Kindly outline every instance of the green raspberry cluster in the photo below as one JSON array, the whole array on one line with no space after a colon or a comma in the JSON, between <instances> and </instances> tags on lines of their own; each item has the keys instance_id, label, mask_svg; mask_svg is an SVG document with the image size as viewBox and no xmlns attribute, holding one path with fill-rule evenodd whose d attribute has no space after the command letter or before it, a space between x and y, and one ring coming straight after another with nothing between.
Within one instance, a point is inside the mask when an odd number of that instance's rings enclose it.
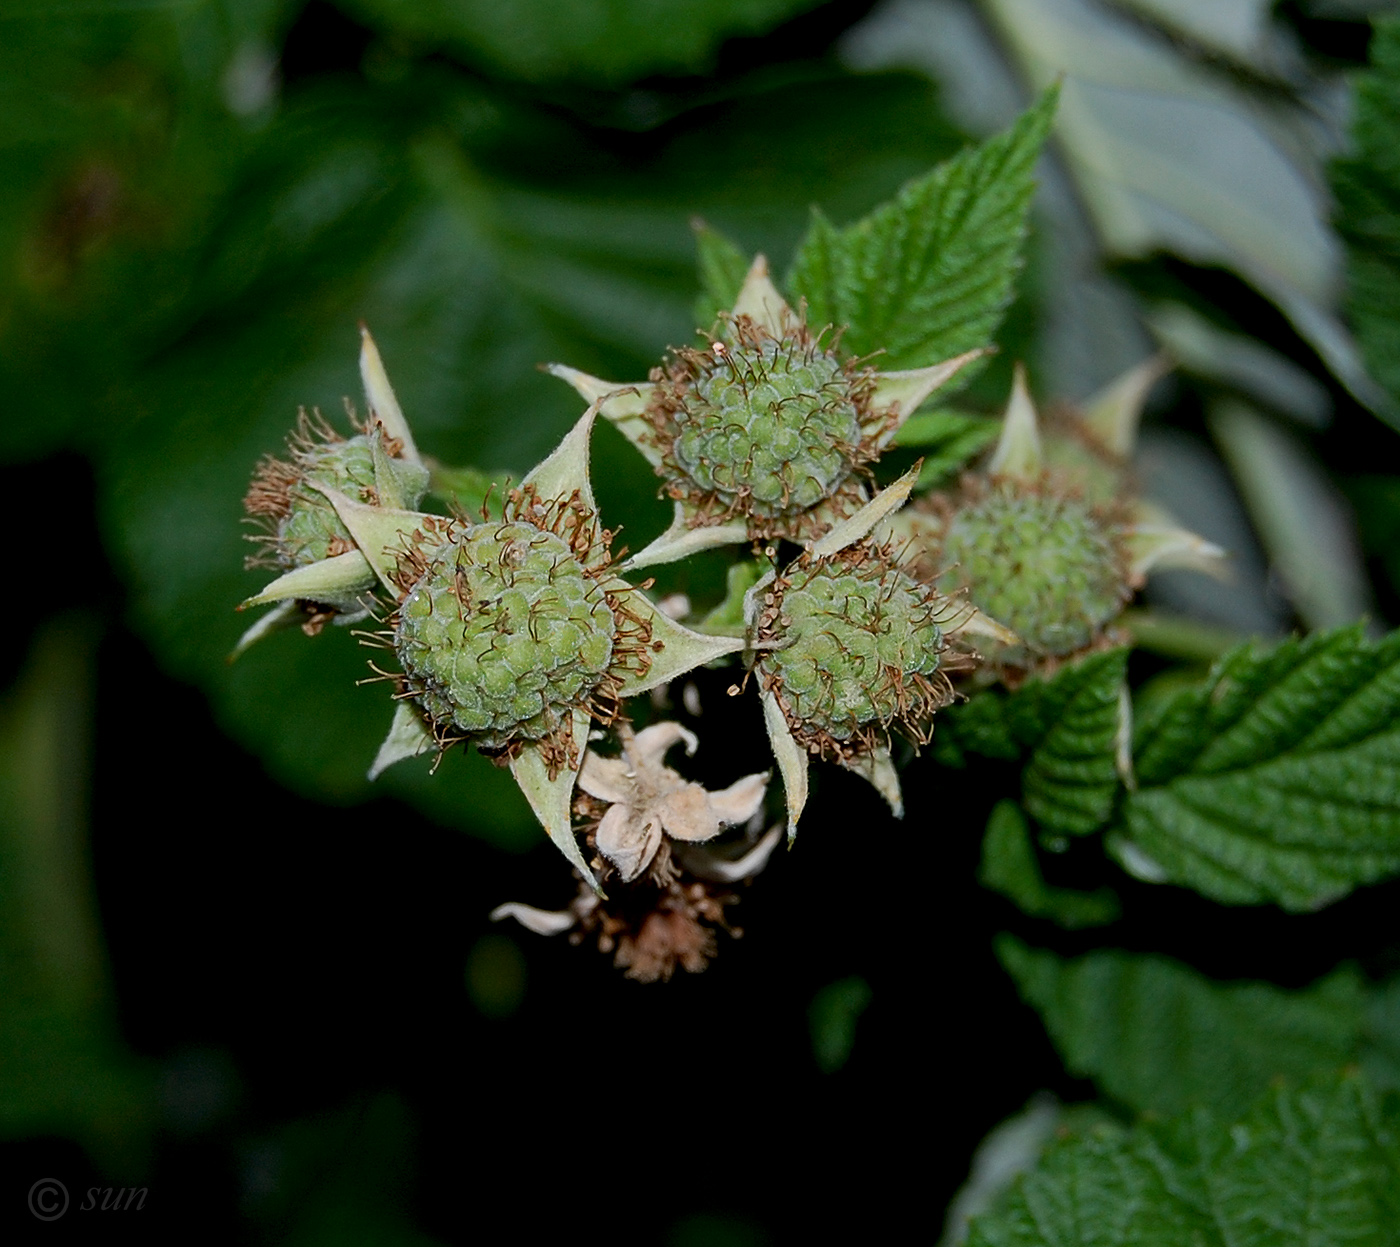
<instances>
[{"instance_id":1,"label":"green raspberry cluster","mask_svg":"<svg viewBox=\"0 0 1400 1247\"><path fill-rule=\"evenodd\" d=\"M765 678L779 695L795 737L821 752L840 752L847 747L867 744L872 736L897 723L918 737L928 716L947 700L946 679L939 677L946 641L940 619L947 621L946 602L892 563L887 550L864 545L816 561L801 561L785 574L764 617L764 633L778 645L762 655L760 666Z\"/></svg>"},{"instance_id":2,"label":"green raspberry cluster","mask_svg":"<svg viewBox=\"0 0 1400 1247\"><path fill-rule=\"evenodd\" d=\"M946 569L938 582L945 593L963 589L981 610L1016 633L1024 644L995 654L1001 662L1019 666L1038 657L1068 655L1092 643L1120 612L1131 593L1117 527L1107 515L1076 496L1064 496L1046 488L1030 489L1001 479L959 505L948 520L942 536L938 562Z\"/></svg>"},{"instance_id":3,"label":"green raspberry cluster","mask_svg":"<svg viewBox=\"0 0 1400 1247\"><path fill-rule=\"evenodd\" d=\"M439 739L468 736L487 749L547 736L601 685L612 659L618 626L603 587L587 572L564 539L521 519L508 523L454 527L442 542L423 549L427 567L408 591L395 614L394 643L404 674L404 685L423 710Z\"/></svg>"},{"instance_id":4,"label":"green raspberry cluster","mask_svg":"<svg viewBox=\"0 0 1400 1247\"><path fill-rule=\"evenodd\" d=\"M822 350L803 330L795 330L781 338L748 335L729 348L717 343L711 351L691 355L693 377L676 389L671 407L675 428L672 456L694 490L717 499L727 510L772 520L799 514L833 495L852 473L861 439L861 387L832 352Z\"/></svg>"}]
</instances>

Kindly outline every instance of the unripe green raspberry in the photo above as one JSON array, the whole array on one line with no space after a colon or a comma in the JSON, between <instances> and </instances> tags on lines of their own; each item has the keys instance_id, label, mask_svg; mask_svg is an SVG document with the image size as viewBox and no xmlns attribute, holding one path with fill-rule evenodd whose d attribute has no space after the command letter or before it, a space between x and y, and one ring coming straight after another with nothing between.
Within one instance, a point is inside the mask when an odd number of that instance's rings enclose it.
<instances>
[{"instance_id":1,"label":"unripe green raspberry","mask_svg":"<svg viewBox=\"0 0 1400 1247\"><path fill-rule=\"evenodd\" d=\"M766 690L776 693L794 737L815 753L847 757L874 747L895 724L917 741L926 741L930 716L950 699L945 628L953 612L944 598L894 565L891 550L865 542L817 560L805 556L778 578L764 599L757 639L775 644L760 655L758 668Z\"/></svg>"},{"instance_id":2,"label":"unripe green raspberry","mask_svg":"<svg viewBox=\"0 0 1400 1247\"><path fill-rule=\"evenodd\" d=\"M560 535L518 518L515 522L449 526L441 541L420 547L425 567L402 601L395 616L394 643L403 671L403 686L423 710L439 740L468 736L486 749L498 749L518 740L539 740L559 728L573 708L586 704L603 682L612 661L618 628L607 594Z\"/></svg>"},{"instance_id":3,"label":"unripe green raspberry","mask_svg":"<svg viewBox=\"0 0 1400 1247\"><path fill-rule=\"evenodd\" d=\"M1041 658L1067 656L1096 642L1133 593L1124 547L1124 530L1111 507L1094 507L1075 494L1058 493L1049 479L1032 488L1004 478L985 483L965 483L963 497L945 512L932 560L941 571L937 584L947 593L964 589L975 606L1020 636L1023 645L996 650L986 656L1006 665L1025 666Z\"/></svg>"},{"instance_id":4,"label":"unripe green raspberry","mask_svg":"<svg viewBox=\"0 0 1400 1247\"><path fill-rule=\"evenodd\" d=\"M266 456L259 465L245 500L247 514L264 520L267 530L257 538L264 547L264 556L253 561L288 569L313 563L354 550L354 541L326 498L315 486L328 487L356 500L374 504L380 502L375 457L369 438L382 436L378 430L343 439L318 415L313 417L303 412L288 443L290 461ZM381 469L390 472L402 506L415 507L426 491L429 476L421 465L386 455L380 458Z\"/></svg>"},{"instance_id":5,"label":"unripe green raspberry","mask_svg":"<svg viewBox=\"0 0 1400 1247\"><path fill-rule=\"evenodd\" d=\"M671 496L694 503L703 515L717 519L746 516L755 535L795 534L802 515L839 492L861 466L876 456L875 442L863 426L871 417L872 375L838 359L795 321L776 337L746 317L734 320L732 344L716 341L708 351L678 351L667 373L655 375L657 386L648 412L655 428Z\"/></svg>"}]
</instances>

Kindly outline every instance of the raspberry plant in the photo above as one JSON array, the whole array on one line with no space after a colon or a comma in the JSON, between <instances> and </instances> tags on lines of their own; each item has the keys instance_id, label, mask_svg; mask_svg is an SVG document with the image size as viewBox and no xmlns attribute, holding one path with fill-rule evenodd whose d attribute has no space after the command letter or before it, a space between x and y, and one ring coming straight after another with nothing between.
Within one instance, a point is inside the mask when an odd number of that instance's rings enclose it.
<instances>
[{"instance_id":1,"label":"raspberry plant","mask_svg":"<svg viewBox=\"0 0 1400 1247\"><path fill-rule=\"evenodd\" d=\"M822 1189L757 1226L683 1219L697 1192L684 1172L601 1199L617 1235L639 1241L879 1235L878 1179L935 1200L966 1172L965 1155L911 1184L897 1148L865 1147L864 1105L936 1094L936 1137L987 1128L1041 1082L1092 1105L1037 1104L989 1139L958 1212L983 1204L967 1236L977 1244L1388 1241L1397 1175L1395 944L1382 917L1400 865L1396 783L1395 498L1388 407L1347 336L1320 164L1332 96L1264 33L1333 27L1342 6L1263 6L1229 30L1174 2L877 6L820 67L792 51L828 18L773 30L781 74L751 73L748 51L695 92L716 40L797 14L801 4L610 5L307 6L82 6L52 49L31 46L45 6L7 20L3 73L15 76L5 195L4 363L18 455L71 454L8 478L63 565L39 593L40 619L91 591L106 552L129 577L129 617L178 680L207 689L236 748L211 748L185 692L104 645L98 782L100 916L71 884L87 666L80 625L47 633L25 683L1 707L0 1131L81 1140L105 1175L172 1152L161 1114L216 1104L208 1058L169 1047L210 1042L248 1082L257 1113L177 1124L207 1154L233 1149L246 1237L407 1236L377 1178L489 1119L507 1134L468 1166L515 1216L539 1217L538 1133L569 1113L555 1070L614 1092L586 1128L628 1130L658 1062L673 1098L703 1067L709 1113L650 1114L771 1143L773 1190ZM1396 35L1381 22L1352 152L1335 174L1359 340L1374 378L1394 392ZM789 265L779 240L816 197L843 214L955 145L934 90L907 68L936 51L950 107L987 105L998 60L1025 84L1067 79L1050 188L1012 312L1048 102L849 224L816 211ZM347 1133L359 1168L298 1201L306 1140ZM130 1001L104 1015L102 926L122 985L158 963L162 1025ZM341 415L356 317L373 322L413 427L366 332L357 405ZM505 859L403 811L501 842L549 838L563 855ZM697 209L735 230L698 226L702 293L692 317L684 213ZM83 529L82 473L72 451L93 461L100 529ZM1018 1152L1035 1169L998 1194L981 1182ZM281 1062L299 1115L282 1121L265 1070ZM359 43L324 74L328 20ZM639 993L613 979L681 980L720 959L703 981ZM558 1205L546 1237L578 1236L576 1200ZM328 805L287 807L261 768ZM149 897L150 942L133 941L129 909ZM779 1205L762 1181L744 1186L745 1209ZM1369 562L1348 550L1343 486ZM792 1042L805 1005L813 1060ZM858 1226L837 1229L843 1182Z\"/></svg>"}]
</instances>

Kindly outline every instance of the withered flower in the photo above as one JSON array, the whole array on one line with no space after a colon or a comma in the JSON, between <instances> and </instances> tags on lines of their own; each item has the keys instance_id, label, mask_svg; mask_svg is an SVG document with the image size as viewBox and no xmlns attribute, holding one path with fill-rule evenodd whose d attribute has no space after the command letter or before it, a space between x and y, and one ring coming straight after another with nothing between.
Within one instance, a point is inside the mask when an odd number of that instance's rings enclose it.
<instances>
[{"instance_id":1,"label":"withered flower","mask_svg":"<svg viewBox=\"0 0 1400 1247\"><path fill-rule=\"evenodd\" d=\"M608 860L624 883L630 883L654 863L665 836L682 843L700 843L713 839L723 828L748 822L761 808L770 774L755 773L714 794L664 765L664 755L675 745L684 741L687 755L693 754L698 744L696 736L675 722L662 722L634 734L627 723L618 725L623 751L620 757L603 757L589 749L579 777L579 787L590 796L609 805L595 832L596 848Z\"/></svg>"},{"instance_id":2,"label":"withered flower","mask_svg":"<svg viewBox=\"0 0 1400 1247\"><path fill-rule=\"evenodd\" d=\"M491 919L513 918L537 934L568 933L572 944L591 937L628 977L645 982L669 980L677 968L693 973L704 969L716 951L716 931L740 934L726 919L726 909L739 899L732 885L761 872L783 832L780 825L757 837L754 821L760 813L769 775L753 774L714 794L663 765L664 753L682 741L693 753L697 738L678 724L666 721L634 734L623 724L621 757L606 757L588 751L579 777L578 812L592 823L586 838L597 853L591 864L599 880L611 890L605 898L581 881L577 898L564 910L548 911L516 902L499 905ZM739 856L729 856L711 843L725 827L748 822L751 831Z\"/></svg>"}]
</instances>

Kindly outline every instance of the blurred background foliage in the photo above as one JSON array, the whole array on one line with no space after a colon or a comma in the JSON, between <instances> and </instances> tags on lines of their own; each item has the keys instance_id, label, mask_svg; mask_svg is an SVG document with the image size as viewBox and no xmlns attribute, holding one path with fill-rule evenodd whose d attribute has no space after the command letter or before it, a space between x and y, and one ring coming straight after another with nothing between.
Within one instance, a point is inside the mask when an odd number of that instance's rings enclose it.
<instances>
[{"instance_id":1,"label":"blurred background foliage","mask_svg":"<svg viewBox=\"0 0 1400 1247\"><path fill-rule=\"evenodd\" d=\"M487 933L491 905L570 890L507 776L471 756L395 768L373 793L362 777L390 715L349 636L282 634L229 665L248 592L239 502L257 457L278 448L302 404L344 424L361 320L371 325L421 446L442 462L520 476L578 416L575 396L536 367L553 359L614 379L636 378L695 329L695 218L785 267L816 203L839 226L1014 115L1056 77L1064 86L1020 295L998 337L1003 352L958 401L970 413L996 413L1020 358L1043 399L1080 400L1157 348L1179 365L1156 393L1138 467L1145 489L1235 556L1229 583L1163 575L1140 635L1163 654L1199 661L1232 636L1400 618L1400 377L1396 98L1377 80L1352 97L1380 5L1344 0L433 0L4 1L0 8L0 448L10 509L16 626L0 728L0 1131L23 1186L47 1168L152 1186L152 1226L218 1219L228 1241L424 1241L462 1237L474 1208L534 1189L541 1149L562 1160L546 1201L518 1214L542 1233L599 1204L646 1242L793 1242L809 1227L908 1217L915 1171L925 1213L948 1202L980 1137L1042 1087L1083 1099L1090 1079L1127 1109L1162 1106L1160 1084L1137 1094L1114 1059L1092 1059L1063 1007L1043 1036L996 957L1031 996L1078 990L1110 972L990 937L1035 923L975 886L979 840L1001 772L960 771L957 792L926 767L897 831L843 776L823 776L825 817L744 907L749 936L702 979L641 993L592 954ZM1165 950L1215 977L1271 978L1298 990L1352 956L1376 974L1395 967L1382 886L1316 915L1241 914L1122 881L1121 943ZM635 549L665 525L653 478L619 436L600 430L593 467L604 515ZM925 1080L940 1162L858 1142L910 1071ZM761 730L723 705L722 681L709 688L699 777L730 781L762 753ZM1341 1021L1313 1046L1349 1060L1391 1044L1364 1019L1393 1016L1344 975L1312 989ZM1093 897L1106 868L1070 853L1038 893L1049 918L1066 883ZM723 596L723 565L701 559L662 578L704 607ZM1024 867L1024 831L1007 825L1006 865L982 869L992 889ZM1163 976L1190 997L1195 970L1125 963L1112 973ZM1170 1057L1210 1063L1210 1024ZM826 1201L794 1208L794 1184L821 1179ZM1112 920L1118 903L1106 892L1081 924ZM1163 670L1149 653L1133 660L1139 681Z\"/></svg>"}]
</instances>

